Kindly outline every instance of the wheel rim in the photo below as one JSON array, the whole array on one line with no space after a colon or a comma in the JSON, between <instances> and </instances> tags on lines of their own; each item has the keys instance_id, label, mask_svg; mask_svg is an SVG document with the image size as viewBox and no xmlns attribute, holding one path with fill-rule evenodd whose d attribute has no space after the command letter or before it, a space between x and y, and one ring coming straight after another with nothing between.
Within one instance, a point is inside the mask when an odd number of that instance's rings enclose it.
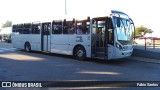
<instances>
[{"instance_id":1,"label":"wheel rim","mask_svg":"<svg viewBox=\"0 0 160 90\"><path fill-rule=\"evenodd\" d=\"M77 54L78 57L82 57L84 53L83 50L79 50L78 49Z\"/></svg>"},{"instance_id":2,"label":"wheel rim","mask_svg":"<svg viewBox=\"0 0 160 90\"><path fill-rule=\"evenodd\" d=\"M28 44L26 46L26 51L28 52L30 48Z\"/></svg>"}]
</instances>

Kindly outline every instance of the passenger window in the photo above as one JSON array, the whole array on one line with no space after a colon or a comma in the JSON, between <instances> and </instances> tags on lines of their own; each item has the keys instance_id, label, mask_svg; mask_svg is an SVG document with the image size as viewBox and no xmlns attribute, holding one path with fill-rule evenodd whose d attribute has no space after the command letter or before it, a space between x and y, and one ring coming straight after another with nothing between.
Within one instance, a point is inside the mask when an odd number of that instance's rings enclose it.
<instances>
[{"instance_id":1,"label":"passenger window","mask_svg":"<svg viewBox=\"0 0 160 90\"><path fill-rule=\"evenodd\" d=\"M90 32L90 22L85 20L83 21L77 21L76 28L76 33L79 34L89 34Z\"/></svg>"},{"instance_id":2,"label":"passenger window","mask_svg":"<svg viewBox=\"0 0 160 90\"><path fill-rule=\"evenodd\" d=\"M17 25L13 25L12 28L12 34L15 34L17 30Z\"/></svg>"},{"instance_id":3,"label":"passenger window","mask_svg":"<svg viewBox=\"0 0 160 90\"><path fill-rule=\"evenodd\" d=\"M25 23L24 25L23 34L30 34L31 32L31 23Z\"/></svg>"},{"instance_id":4,"label":"passenger window","mask_svg":"<svg viewBox=\"0 0 160 90\"><path fill-rule=\"evenodd\" d=\"M32 27L32 34L40 34L40 23L36 24L33 24Z\"/></svg>"},{"instance_id":5,"label":"passenger window","mask_svg":"<svg viewBox=\"0 0 160 90\"><path fill-rule=\"evenodd\" d=\"M63 34L74 34L75 32L75 23L72 21L64 21L63 26L64 24L63 29Z\"/></svg>"},{"instance_id":6,"label":"passenger window","mask_svg":"<svg viewBox=\"0 0 160 90\"><path fill-rule=\"evenodd\" d=\"M52 26L52 34L62 34L62 21L53 21Z\"/></svg>"},{"instance_id":7,"label":"passenger window","mask_svg":"<svg viewBox=\"0 0 160 90\"><path fill-rule=\"evenodd\" d=\"M18 34L23 34L23 24L19 24L17 29L16 32Z\"/></svg>"}]
</instances>

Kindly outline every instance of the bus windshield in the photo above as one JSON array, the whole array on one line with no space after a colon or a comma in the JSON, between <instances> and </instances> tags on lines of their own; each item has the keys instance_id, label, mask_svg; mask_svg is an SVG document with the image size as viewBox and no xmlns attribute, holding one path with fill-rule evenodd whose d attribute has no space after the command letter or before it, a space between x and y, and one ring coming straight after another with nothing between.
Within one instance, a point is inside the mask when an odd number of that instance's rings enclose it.
<instances>
[{"instance_id":1,"label":"bus windshield","mask_svg":"<svg viewBox=\"0 0 160 90\"><path fill-rule=\"evenodd\" d=\"M116 28L115 27L117 34L117 38L120 43L124 45L128 44L132 44L133 42L134 31L134 27L133 23L130 19L126 17L126 18L123 17L122 19L120 16L120 18L118 17L114 17L116 16L113 17ZM120 25L118 28L117 23L117 19L119 18L120 20Z\"/></svg>"}]
</instances>

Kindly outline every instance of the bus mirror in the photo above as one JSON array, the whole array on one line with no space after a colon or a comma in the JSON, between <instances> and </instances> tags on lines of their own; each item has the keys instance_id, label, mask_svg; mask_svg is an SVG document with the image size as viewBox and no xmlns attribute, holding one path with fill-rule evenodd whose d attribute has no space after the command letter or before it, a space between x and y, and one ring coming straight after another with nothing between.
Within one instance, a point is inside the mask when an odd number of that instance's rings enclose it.
<instances>
[{"instance_id":1,"label":"bus mirror","mask_svg":"<svg viewBox=\"0 0 160 90\"><path fill-rule=\"evenodd\" d=\"M117 27L120 27L120 19L121 18L117 17Z\"/></svg>"}]
</instances>

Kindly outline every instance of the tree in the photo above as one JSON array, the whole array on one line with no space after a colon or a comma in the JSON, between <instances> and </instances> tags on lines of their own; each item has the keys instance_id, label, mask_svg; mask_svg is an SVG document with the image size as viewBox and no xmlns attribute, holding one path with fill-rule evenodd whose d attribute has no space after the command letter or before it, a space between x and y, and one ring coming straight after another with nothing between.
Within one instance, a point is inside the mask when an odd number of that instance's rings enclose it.
<instances>
[{"instance_id":1,"label":"tree","mask_svg":"<svg viewBox=\"0 0 160 90\"><path fill-rule=\"evenodd\" d=\"M136 36L143 36L147 33L153 33L153 30L143 26L144 25L137 27L136 28L135 32Z\"/></svg>"},{"instance_id":2,"label":"tree","mask_svg":"<svg viewBox=\"0 0 160 90\"><path fill-rule=\"evenodd\" d=\"M2 23L2 28L9 27L13 26L12 25L12 22L10 21L6 21L3 25Z\"/></svg>"}]
</instances>

